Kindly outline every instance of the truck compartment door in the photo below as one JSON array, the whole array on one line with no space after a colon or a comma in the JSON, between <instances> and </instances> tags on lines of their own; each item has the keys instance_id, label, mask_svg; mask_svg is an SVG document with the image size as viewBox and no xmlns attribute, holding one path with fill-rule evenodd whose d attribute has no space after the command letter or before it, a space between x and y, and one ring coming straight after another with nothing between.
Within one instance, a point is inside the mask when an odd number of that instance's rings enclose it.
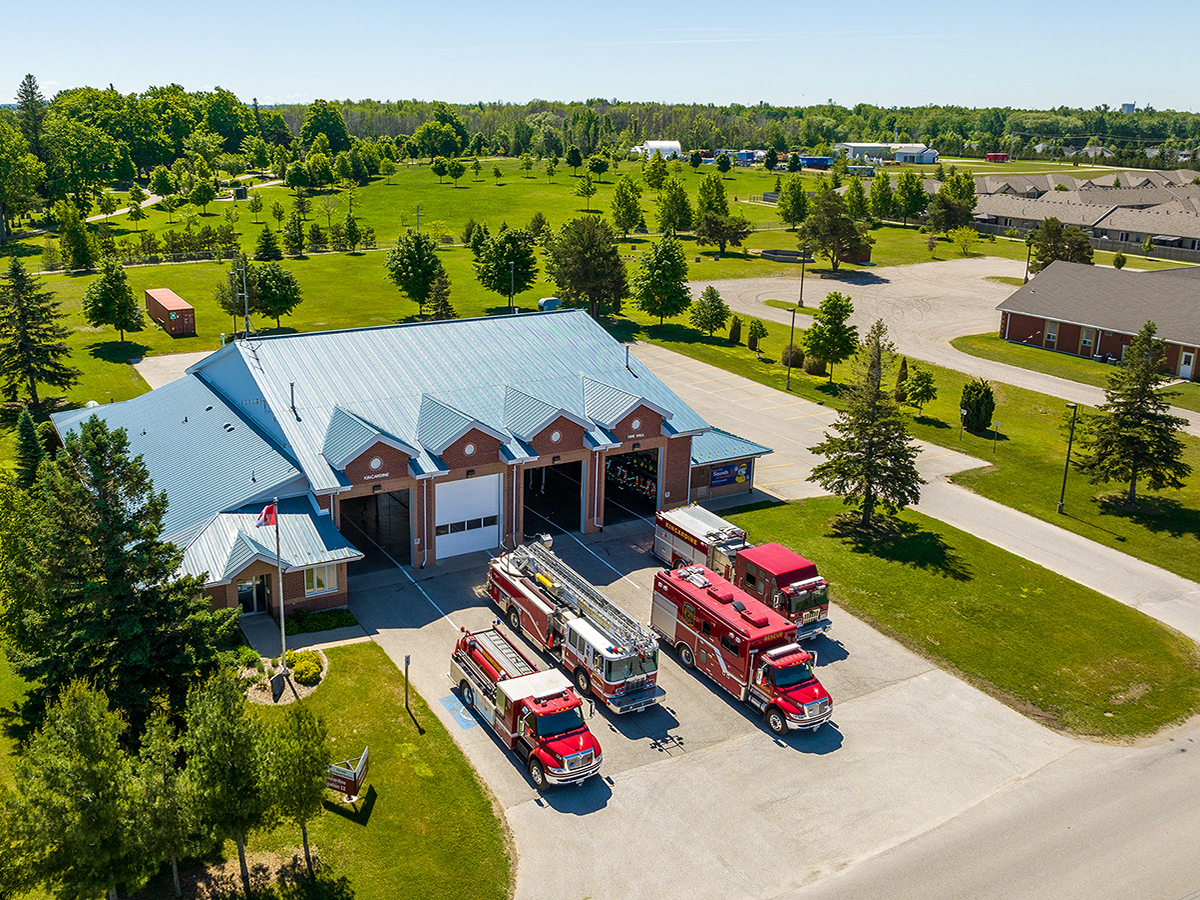
<instances>
[{"instance_id":1,"label":"truck compartment door","mask_svg":"<svg viewBox=\"0 0 1200 900\"><path fill-rule=\"evenodd\" d=\"M656 592L652 597L651 627L666 635L670 641L675 639L678 613L677 607L662 595Z\"/></svg>"}]
</instances>

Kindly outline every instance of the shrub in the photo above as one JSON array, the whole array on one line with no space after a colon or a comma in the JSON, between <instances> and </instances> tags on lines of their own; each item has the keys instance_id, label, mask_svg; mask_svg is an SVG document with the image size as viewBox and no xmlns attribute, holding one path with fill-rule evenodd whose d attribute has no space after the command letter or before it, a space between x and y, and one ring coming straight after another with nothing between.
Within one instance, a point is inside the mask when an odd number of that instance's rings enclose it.
<instances>
[{"instance_id":1,"label":"shrub","mask_svg":"<svg viewBox=\"0 0 1200 900\"><path fill-rule=\"evenodd\" d=\"M963 417L963 427L974 433L982 433L991 428L995 406L994 396L989 383L985 380L978 378L964 385L961 397L961 409L966 411Z\"/></svg>"},{"instance_id":2,"label":"shrub","mask_svg":"<svg viewBox=\"0 0 1200 900\"><path fill-rule=\"evenodd\" d=\"M261 666L261 658L255 649L248 645L243 645L236 648L234 652L236 662L243 668Z\"/></svg>"},{"instance_id":3,"label":"shrub","mask_svg":"<svg viewBox=\"0 0 1200 900\"><path fill-rule=\"evenodd\" d=\"M314 651L301 651L292 657L292 653L287 654L295 661L290 666L293 676L299 683L309 685L314 684L320 680L322 668L319 655Z\"/></svg>"},{"instance_id":4,"label":"shrub","mask_svg":"<svg viewBox=\"0 0 1200 900\"><path fill-rule=\"evenodd\" d=\"M347 609L335 609L314 613L306 614L301 621L302 633L313 633L343 627L353 626L358 624L353 614Z\"/></svg>"},{"instance_id":5,"label":"shrub","mask_svg":"<svg viewBox=\"0 0 1200 900\"><path fill-rule=\"evenodd\" d=\"M818 376L826 376L826 366L825 361L815 357L810 356L805 358L803 365L803 369L806 374Z\"/></svg>"},{"instance_id":6,"label":"shrub","mask_svg":"<svg viewBox=\"0 0 1200 900\"><path fill-rule=\"evenodd\" d=\"M804 365L805 359L805 353L801 347L790 343L782 352L780 361L782 365L794 368L800 368Z\"/></svg>"},{"instance_id":7,"label":"shrub","mask_svg":"<svg viewBox=\"0 0 1200 900\"><path fill-rule=\"evenodd\" d=\"M751 351L759 352L759 343L768 333L766 328L761 321L757 319L752 319L749 326L747 345Z\"/></svg>"},{"instance_id":8,"label":"shrub","mask_svg":"<svg viewBox=\"0 0 1200 900\"><path fill-rule=\"evenodd\" d=\"M1120 270L1126 265L1127 259L1125 255L1122 251L1118 250L1113 257L1112 264L1115 269Z\"/></svg>"},{"instance_id":9,"label":"shrub","mask_svg":"<svg viewBox=\"0 0 1200 900\"><path fill-rule=\"evenodd\" d=\"M739 344L741 340L741 336L742 322L740 317L735 315L732 320L729 336L729 340L734 344Z\"/></svg>"}]
</instances>

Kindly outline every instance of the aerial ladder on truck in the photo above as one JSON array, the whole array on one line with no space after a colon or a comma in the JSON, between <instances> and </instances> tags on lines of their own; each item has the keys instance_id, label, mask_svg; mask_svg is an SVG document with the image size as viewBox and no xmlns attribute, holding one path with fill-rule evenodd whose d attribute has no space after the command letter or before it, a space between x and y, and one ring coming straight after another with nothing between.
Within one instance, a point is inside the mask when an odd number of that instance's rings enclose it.
<instances>
[{"instance_id":1,"label":"aerial ladder on truck","mask_svg":"<svg viewBox=\"0 0 1200 900\"><path fill-rule=\"evenodd\" d=\"M656 686L658 642L654 633L625 611L553 553L550 535L542 535L537 541L523 545L493 561L489 567L489 595L508 615L510 624L549 651L558 655L559 662L571 675L581 695L594 694L615 712L640 711L659 702L666 692Z\"/></svg>"}]
</instances>

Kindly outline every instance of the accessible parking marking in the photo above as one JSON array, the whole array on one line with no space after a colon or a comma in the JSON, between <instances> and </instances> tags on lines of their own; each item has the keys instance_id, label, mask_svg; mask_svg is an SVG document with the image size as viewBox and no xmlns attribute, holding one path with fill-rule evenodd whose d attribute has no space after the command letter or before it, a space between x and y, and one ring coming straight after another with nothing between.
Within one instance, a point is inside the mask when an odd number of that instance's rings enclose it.
<instances>
[{"instance_id":1,"label":"accessible parking marking","mask_svg":"<svg viewBox=\"0 0 1200 900\"><path fill-rule=\"evenodd\" d=\"M478 723L455 695L453 694L438 699L442 706L450 713L461 728L466 730L478 727Z\"/></svg>"}]
</instances>

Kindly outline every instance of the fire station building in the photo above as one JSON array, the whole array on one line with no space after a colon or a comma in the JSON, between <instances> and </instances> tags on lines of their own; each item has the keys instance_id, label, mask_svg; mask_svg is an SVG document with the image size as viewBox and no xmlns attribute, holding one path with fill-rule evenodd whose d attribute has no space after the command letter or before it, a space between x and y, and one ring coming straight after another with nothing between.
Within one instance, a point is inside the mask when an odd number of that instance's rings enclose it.
<instances>
[{"instance_id":1,"label":"fire station building","mask_svg":"<svg viewBox=\"0 0 1200 900\"><path fill-rule=\"evenodd\" d=\"M141 454L155 485L169 496L163 536L184 549L183 571L208 574L206 590L215 606L241 605L244 612L277 611L274 529L254 527L263 505L278 496L283 587L286 606L311 609L345 606L347 567L368 553L384 553L395 563L423 568L449 556L512 547L548 527L585 532L699 499L692 467L718 460L744 474L737 487L748 491L753 458L769 449L730 436L706 437L701 458L694 458L693 439L711 432L709 425L583 311L562 311L260 338L231 343L190 368L184 378L128 402L55 414L57 430L66 434L93 413L127 432L133 454Z\"/></svg>"}]
</instances>

